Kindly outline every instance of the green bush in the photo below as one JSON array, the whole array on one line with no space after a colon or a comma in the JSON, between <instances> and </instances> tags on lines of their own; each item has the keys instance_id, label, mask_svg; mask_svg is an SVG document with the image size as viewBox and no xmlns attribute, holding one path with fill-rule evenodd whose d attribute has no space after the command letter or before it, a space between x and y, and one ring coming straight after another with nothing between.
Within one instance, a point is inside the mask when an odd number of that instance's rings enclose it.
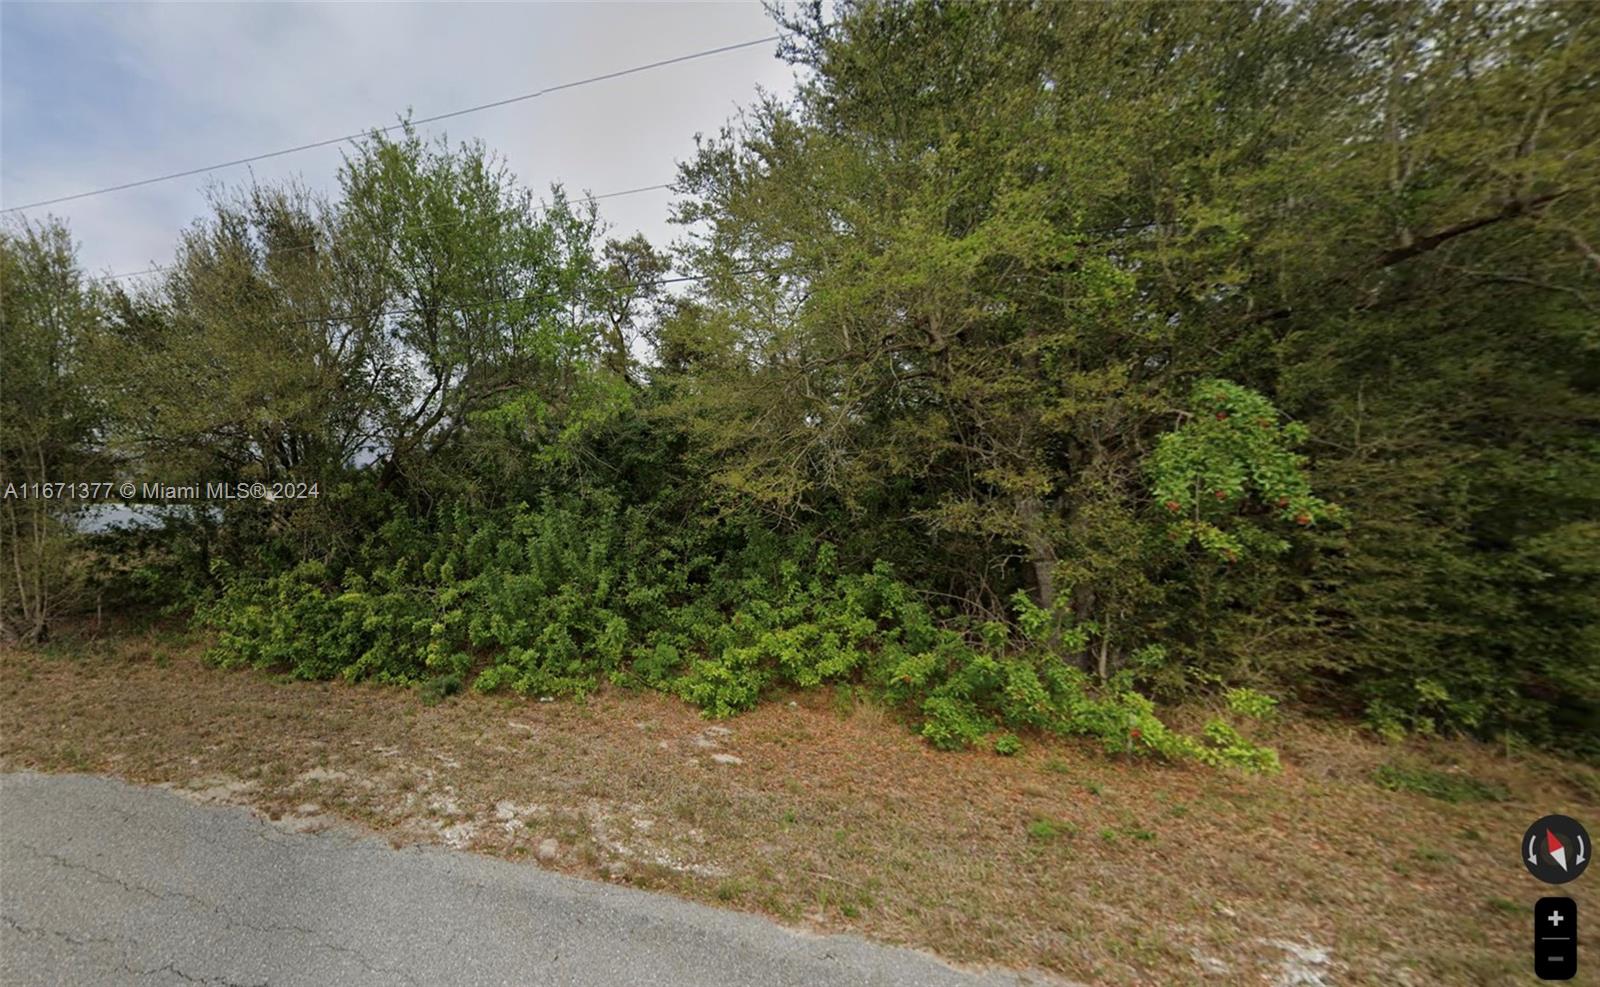
<instances>
[{"instance_id":1,"label":"green bush","mask_svg":"<svg viewBox=\"0 0 1600 987\"><path fill-rule=\"evenodd\" d=\"M1245 739L1234 727L1219 719L1213 719L1207 723L1203 733L1210 744L1201 748L1198 755L1206 763L1222 766L1229 766L1259 773L1277 773L1282 769L1276 751L1256 745Z\"/></svg>"},{"instance_id":2,"label":"green bush","mask_svg":"<svg viewBox=\"0 0 1600 987\"><path fill-rule=\"evenodd\" d=\"M1278 702L1274 697L1250 688L1231 688L1223 694L1229 709L1237 714L1258 720L1270 719L1275 714Z\"/></svg>"},{"instance_id":3,"label":"green bush","mask_svg":"<svg viewBox=\"0 0 1600 987\"><path fill-rule=\"evenodd\" d=\"M992 734L997 753L1015 754L1022 730L1097 738L1109 750L1270 771L1277 759L1218 724L1202 740L1178 734L1161 721L1150 699L1133 690L1131 670L1102 685L1062 657L1062 640L1078 640L1076 628L1053 625L1019 593L1016 624L967 622L933 608L885 563L855 574L842 570L831 543L734 525L670 534L648 516L600 495L581 506L558 503L498 512L447 511L433 532L404 519L388 523L341 575L320 563L306 563L272 577L223 572L223 590L198 610L197 619L218 632L210 657L219 664L283 668L296 677L364 679L422 685L424 701L435 702L469 682L474 689L582 697L606 679L671 692L716 718L749 710L773 689L860 685L914 717L919 734L940 750L973 747Z\"/></svg>"}]
</instances>

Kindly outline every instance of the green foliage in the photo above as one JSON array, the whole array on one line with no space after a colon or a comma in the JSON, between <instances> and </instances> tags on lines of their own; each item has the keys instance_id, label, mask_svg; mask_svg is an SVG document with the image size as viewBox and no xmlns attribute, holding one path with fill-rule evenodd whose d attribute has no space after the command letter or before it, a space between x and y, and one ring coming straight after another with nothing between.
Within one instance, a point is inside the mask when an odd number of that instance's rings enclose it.
<instances>
[{"instance_id":1,"label":"green foliage","mask_svg":"<svg viewBox=\"0 0 1600 987\"><path fill-rule=\"evenodd\" d=\"M1154 495L1165 511L1179 519L1168 525L1168 537L1180 547L1194 543L1224 562L1236 562L1252 548L1277 554L1288 550L1290 544L1245 514L1251 507L1282 523L1307 526L1339 517L1338 509L1311 494L1305 459L1291 450L1309 437L1306 427L1298 423L1279 424L1279 412L1261 394L1229 381L1208 379L1196 383L1189 397L1192 415L1176 430L1161 437L1148 463Z\"/></svg>"},{"instance_id":2,"label":"green foliage","mask_svg":"<svg viewBox=\"0 0 1600 987\"><path fill-rule=\"evenodd\" d=\"M1209 745L1200 748L1197 755L1202 761L1216 765L1233 767L1256 773L1278 773L1282 769L1276 751L1252 743L1245 738L1231 725L1221 719L1211 719L1203 731Z\"/></svg>"},{"instance_id":3,"label":"green foliage","mask_svg":"<svg viewBox=\"0 0 1600 987\"><path fill-rule=\"evenodd\" d=\"M461 691L462 685L462 677L458 674L446 673L431 677L423 683L419 690L421 701L426 705L435 705L447 698Z\"/></svg>"},{"instance_id":4,"label":"green foliage","mask_svg":"<svg viewBox=\"0 0 1600 987\"><path fill-rule=\"evenodd\" d=\"M0 607L0 643L46 641L58 618L84 605L95 568L75 530L83 516L83 502L71 496L50 495L51 484L103 479L108 460L94 440L105 421L103 399L87 355L99 331L102 297L84 279L68 229L54 220L38 225L8 218L0 229L0 463Z\"/></svg>"},{"instance_id":5,"label":"green foliage","mask_svg":"<svg viewBox=\"0 0 1600 987\"><path fill-rule=\"evenodd\" d=\"M1041 818L1030 822L1026 828L1026 832L1029 839L1039 842L1051 842L1063 836L1075 835L1079 829L1076 824L1068 820L1060 820Z\"/></svg>"},{"instance_id":6,"label":"green foliage","mask_svg":"<svg viewBox=\"0 0 1600 987\"><path fill-rule=\"evenodd\" d=\"M780 539L760 529L729 529L673 543L645 516L598 495L583 507L518 508L493 515L457 511L431 536L402 518L387 523L361 563L339 575L312 561L270 576L225 575L223 591L199 609L196 620L218 632L210 658L220 664L287 669L294 677L365 679L422 685L424 701L438 701L470 679L475 690L511 689L525 694L584 696L607 678L671 691L716 718L748 710L774 689L859 683L918 718L920 734L941 750L972 747L1000 729L992 747L1001 755L1020 752L1019 729L1096 737L1110 750L1242 765L1259 755L1234 736L1212 747L1172 731L1157 716L1153 702L1119 682L1104 689L1025 633L962 631L960 622L938 614L883 562L864 574L840 572L833 546L806 538Z\"/></svg>"},{"instance_id":7,"label":"green foliage","mask_svg":"<svg viewBox=\"0 0 1600 987\"><path fill-rule=\"evenodd\" d=\"M1224 696L1228 708L1236 714L1257 720L1271 719L1276 713L1278 700L1271 696L1257 690L1245 687L1226 689Z\"/></svg>"}]
</instances>

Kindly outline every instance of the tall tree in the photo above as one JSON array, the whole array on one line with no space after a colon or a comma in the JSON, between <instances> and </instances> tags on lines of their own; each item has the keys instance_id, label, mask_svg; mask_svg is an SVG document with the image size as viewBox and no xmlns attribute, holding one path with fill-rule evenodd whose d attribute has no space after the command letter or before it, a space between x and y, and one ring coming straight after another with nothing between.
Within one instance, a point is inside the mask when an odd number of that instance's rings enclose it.
<instances>
[{"instance_id":1,"label":"tall tree","mask_svg":"<svg viewBox=\"0 0 1600 987\"><path fill-rule=\"evenodd\" d=\"M84 581L83 563L71 543L85 503L82 494L60 489L59 484L109 480L109 471L97 473L96 437L103 417L82 357L99 322L98 300L81 274L75 245L65 225L53 219L39 225L23 222L0 228L0 566L0 641L38 642L48 636L57 617L70 610Z\"/></svg>"},{"instance_id":2,"label":"tall tree","mask_svg":"<svg viewBox=\"0 0 1600 987\"><path fill-rule=\"evenodd\" d=\"M1579 464L1592 443L1596 40L1593 10L1581 6L1269 4L996 5L847 3L784 17L787 53L808 72L795 104L764 103L713 140L683 170L681 219L699 233L688 254L706 280L696 306L677 327L677 350L696 353L678 405L725 490L782 516L895 518L924 532L910 561L982 610L1024 584L1040 604L1092 631L1085 660L1151 639L1174 644L1175 661L1245 675L1357 669L1372 694L1462 725L1506 724L1523 685L1592 710L1594 665L1589 607L1554 601L1590 589L1588 475ZM1228 510L1279 524L1270 538L1291 548L1239 559L1167 542L1148 473L1157 438L1198 414L1189 389L1207 377L1256 388L1311 426L1314 479L1353 510L1349 539L1308 512L1309 526L1271 517L1278 505L1217 490ZM1499 623L1476 685L1442 683L1484 600L1509 586L1479 563L1512 580L1517 614L1566 612L1555 638ZM1505 525L1538 475L1537 521ZM1399 655L1439 671L1414 688ZM1456 588L1423 589L1437 567L1461 575ZM1554 640L1583 641L1571 662L1556 661ZM1437 468L1414 469L1401 449L1425 453ZM1554 443L1534 453L1539 427Z\"/></svg>"},{"instance_id":3,"label":"tall tree","mask_svg":"<svg viewBox=\"0 0 1600 987\"><path fill-rule=\"evenodd\" d=\"M383 460L380 487L414 474L465 430L475 414L516 400L533 419L562 403L565 394L593 365L602 342L583 302L597 275L593 249L596 217L572 209L558 190L549 206L537 209L530 195L481 144L429 143L408 129L398 140L376 134L350 157L341 173L340 239L366 255L379 276L387 330L407 357L396 369L399 392L379 419Z\"/></svg>"}]
</instances>

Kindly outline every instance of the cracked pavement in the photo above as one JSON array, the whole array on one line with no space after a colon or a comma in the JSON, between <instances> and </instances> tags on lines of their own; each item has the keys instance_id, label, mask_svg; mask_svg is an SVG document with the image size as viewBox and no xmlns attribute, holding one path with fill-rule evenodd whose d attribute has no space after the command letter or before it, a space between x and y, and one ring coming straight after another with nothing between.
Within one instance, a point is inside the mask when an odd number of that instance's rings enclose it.
<instances>
[{"instance_id":1,"label":"cracked pavement","mask_svg":"<svg viewBox=\"0 0 1600 987\"><path fill-rule=\"evenodd\" d=\"M7 985L349 985L820 985L1013 985L1035 981L1014 973L956 971L928 955L844 936L815 936L782 928L765 920L618 886L579 880L535 867L438 848L395 849L378 839L349 832L294 833L281 830L245 808L196 805L172 793L88 775L0 774L0 981Z\"/></svg>"}]
</instances>

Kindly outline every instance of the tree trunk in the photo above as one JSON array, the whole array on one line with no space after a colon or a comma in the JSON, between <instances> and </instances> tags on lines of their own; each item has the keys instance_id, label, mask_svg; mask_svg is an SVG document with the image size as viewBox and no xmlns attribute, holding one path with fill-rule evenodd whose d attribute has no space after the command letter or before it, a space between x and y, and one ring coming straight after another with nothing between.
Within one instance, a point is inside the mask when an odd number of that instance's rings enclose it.
<instances>
[{"instance_id":1,"label":"tree trunk","mask_svg":"<svg viewBox=\"0 0 1600 987\"><path fill-rule=\"evenodd\" d=\"M1026 550L1036 589L1036 602L1042 609L1053 610L1056 598L1055 577L1055 567L1058 561L1054 546L1045 529L1043 505L1037 497L1027 497L1020 500L1017 507L1023 543Z\"/></svg>"},{"instance_id":2,"label":"tree trunk","mask_svg":"<svg viewBox=\"0 0 1600 987\"><path fill-rule=\"evenodd\" d=\"M1075 621L1081 625L1093 619L1097 602L1094 587L1087 585L1074 586L1073 593L1072 608ZM1079 657L1080 667L1086 672L1094 671L1094 657L1087 643L1083 652Z\"/></svg>"}]
</instances>

